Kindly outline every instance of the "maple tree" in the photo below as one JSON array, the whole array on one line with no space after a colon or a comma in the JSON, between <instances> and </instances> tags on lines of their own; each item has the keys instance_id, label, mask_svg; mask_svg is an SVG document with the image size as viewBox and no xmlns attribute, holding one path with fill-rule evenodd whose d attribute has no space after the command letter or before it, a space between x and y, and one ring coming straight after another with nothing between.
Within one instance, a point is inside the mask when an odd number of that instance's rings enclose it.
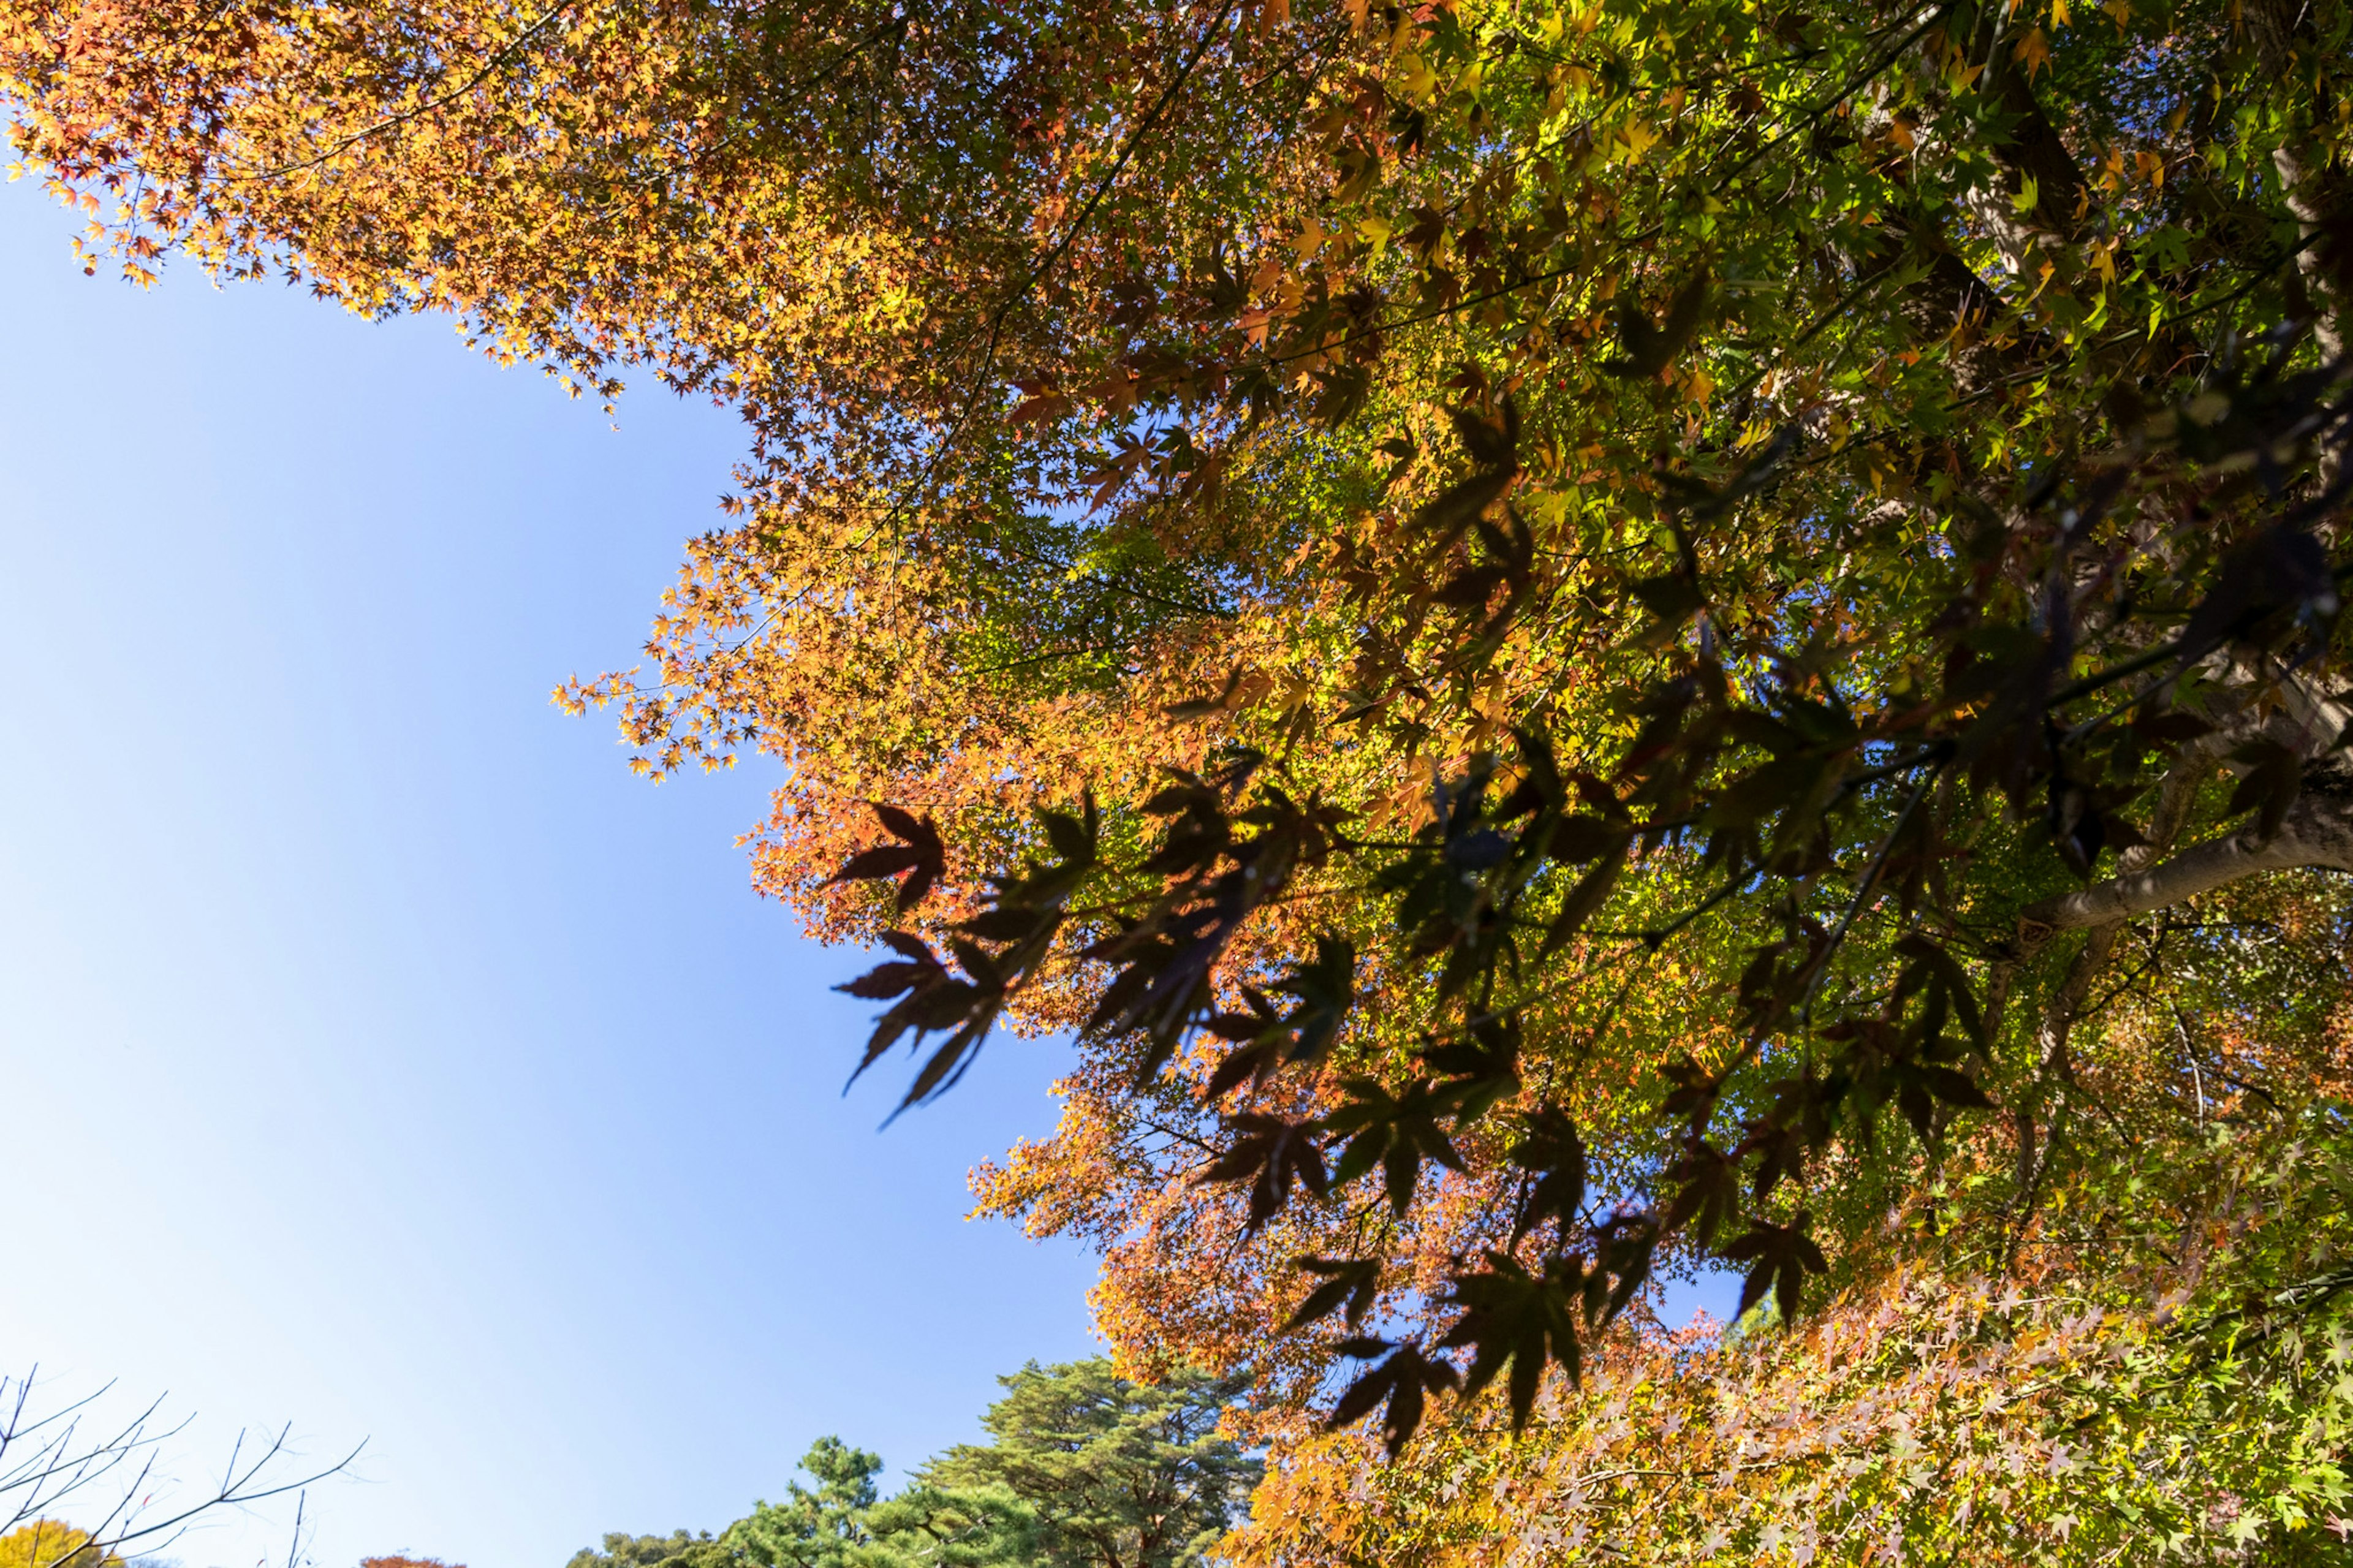
<instances>
[{"instance_id":1,"label":"maple tree","mask_svg":"<svg viewBox=\"0 0 2353 1568\"><path fill-rule=\"evenodd\" d=\"M2005 1235L1998 1213L1972 1198L1992 1149L1955 1161L1916 1211L1890 1218L1883 1247L1895 1259L1785 1333L1750 1328L1719 1338L1711 1325L1618 1337L1574 1400L1550 1390L1519 1441L1493 1408L1449 1422L1392 1466L1368 1463L1370 1444L1351 1432L1300 1441L1254 1500L1252 1523L1229 1543L1238 1563L1471 1564L1507 1558L1662 1563L1692 1562L2110 1563L2139 1552L2184 1561L2344 1562L2353 1513L2343 1459L2353 1407L2353 1333L2346 1321L2346 1197L2353 1149L2336 1105L2270 1112L2245 1090L2158 1110L2167 1085L2109 1079L2099 1085L2140 1137L2086 1136L2083 1160L2052 1184L2042 1221L2025 1237ZM2275 1040L2235 1040L2220 1056L2225 1069L2302 1065ZM2341 1098L2346 1063L2342 1016L2325 1075ZM2137 1017L2126 1028L2172 1029L2170 1018Z\"/></svg>"},{"instance_id":2,"label":"maple tree","mask_svg":"<svg viewBox=\"0 0 2353 1568\"><path fill-rule=\"evenodd\" d=\"M1767 1315L1852 1330L1972 1254L1989 1280L2034 1270L2059 1198L2126 1159L2208 1173L2209 1106L2274 1151L2338 1095L2353 802L2345 701L2348 9L2338 3L1560 4L769 5L5 3L0 62L22 159L90 214L83 255L145 280L176 246L221 276L284 275L359 311L448 310L484 347L610 398L628 365L744 411L752 449L657 622L649 671L571 684L572 706L614 704L651 773L764 750L786 768L755 871L825 933L892 950L852 991L885 1005L861 1068L912 1040L911 1105L952 1087L997 1026L1078 1033L1063 1129L981 1173L984 1205L1104 1247L1101 1317L1130 1355L1255 1367L1271 1410L1305 1410L1352 1360L1331 1415L1378 1415L1392 1452L1437 1408L1475 1430L1489 1384L1519 1426L1556 1374L1641 1354L1650 1282L1725 1259ZM2303 1254L2263 1332L2329 1332L2345 1308L2327 1258ZM2061 1272L2087 1300L2147 1283L2130 1260L2095 1256ZM1789 1350L1743 1347L1736 1375L1771 1378Z\"/></svg>"}]
</instances>

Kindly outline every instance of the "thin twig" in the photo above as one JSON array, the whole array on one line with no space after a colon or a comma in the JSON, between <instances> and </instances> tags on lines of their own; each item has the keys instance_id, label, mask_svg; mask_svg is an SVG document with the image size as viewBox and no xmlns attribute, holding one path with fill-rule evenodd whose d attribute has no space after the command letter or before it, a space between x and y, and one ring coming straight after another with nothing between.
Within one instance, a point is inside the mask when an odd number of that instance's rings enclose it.
<instances>
[{"instance_id":1,"label":"thin twig","mask_svg":"<svg viewBox=\"0 0 2353 1568\"><path fill-rule=\"evenodd\" d=\"M278 179L322 165L354 145L440 109L470 92L537 36L572 8L576 0L563 0L491 56L461 85L448 92L427 98L411 109L384 118L341 139L311 159L250 174L227 175L230 183L247 183Z\"/></svg>"}]
</instances>

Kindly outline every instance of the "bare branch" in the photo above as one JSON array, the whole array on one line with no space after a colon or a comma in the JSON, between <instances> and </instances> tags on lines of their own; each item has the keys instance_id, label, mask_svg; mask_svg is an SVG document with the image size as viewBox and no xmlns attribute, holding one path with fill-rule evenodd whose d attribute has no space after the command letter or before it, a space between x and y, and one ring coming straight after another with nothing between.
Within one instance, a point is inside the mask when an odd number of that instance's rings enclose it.
<instances>
[{"instance_id":1,"label":"bare branch","mask_svg":"<svg viewBox=\"0 0 2353 1568\"><path fill-rule=\"evenodd\" d=\"M7 1514L7 1527L51 1516L68 1500L101 1489L96 1519L77 1531L76 1550L93 1550L100 1557L119 1557L132 1546L152 1552L177 1538L192 1522L213 1510L251 1504L301 1489L349 1468L360 1448L331 1464L289 1475L299 1458L284 1428L256 1451L248 1451L245 1433L238 1434L218 1483L191 1498L157 1503L159 1447L188 1428L188 1417L156 1429L162 1398L137 1411L124 1426L103 1427L98 1436L82 1436L82 1422L111 1385L41 1415L27 1414L35 1379L30 1373L21 1378L0 1377L0 1513ZM300 1547L302 1519L298 1508L295 1547Z\"/></svg>"}]
</instances>

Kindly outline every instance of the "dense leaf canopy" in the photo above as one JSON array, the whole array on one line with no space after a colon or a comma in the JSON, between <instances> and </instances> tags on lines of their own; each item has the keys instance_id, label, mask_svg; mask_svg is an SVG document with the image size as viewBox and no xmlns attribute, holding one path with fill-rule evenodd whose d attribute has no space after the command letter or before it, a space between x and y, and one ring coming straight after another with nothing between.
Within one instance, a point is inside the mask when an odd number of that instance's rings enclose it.
<instances>
[{"instance_id":1,"label":"dense leaf canopy","mask_svg":"<svg viewBox=\"0 0 2353 1568\"><path fill-rule=\"evenodd\" d=\"M96 4L4 0L0 62L24 160L90 213L84 256L143 279L178 246L223 276L285 274L357 310L449 310L483 345L609 397L628 365L742 408L752 450L658 621L648 669L568 686L572 704L616 702L649 772L764 750L786 766L756 871L829 935L882 939L892 955L852 989L886 1008L863 1067L913 1040L912 1103L949 1088L998 1024L1080 1034L1063 1129L982 1173L985 1205L1103 1246L1102 1320L1129 1355L1251 1367L1271 1433L1357 1361L1330 1415L1375 1415L1398 1451L1444 1393L1496 1386L1516 1426L1565 1369L1652 1366L1651 1394L1551 1435L1571 1473L1616 1421L1690 1423L1707 1386L1788 1387L1792 1424L1892 1451L1851 1405L1905 1398L1958 1337L2041 1367L2054 1301L2097 1313L2097 1356L2149 1356L2173 1392L2012 1401L1994 1469L2112 1420L2119 1447L2075 1489L2128 1523L1999 1549L2100 1553L2129 1538L2222 1551L2342 1507L2341 1392L2234 1345L2332 1344L2347 1311L2332 1242L2264 1215L2322 1215L2340 1120L2348 1037L2346 584L2348 8L2334 0L1796 5L1786 0L934 4ZM1761 1316L1818 1327L1684 1358L1646 1324L1651 1282L1715 1258L1741 1268ZM1809 1543L1991 1529L1935 1466L1884 1462L1885 1515L1823 1513ZM2246 1412L2229 1464L2147 1472L2202 1397ZM1781 1551L1790 1516L1727 1507L1658 1549ZM1442 1405L1474 1447L1493 1409ZM1675 1475L1744 1473L1701 1451Z\"/></svg>"}]
</instances>

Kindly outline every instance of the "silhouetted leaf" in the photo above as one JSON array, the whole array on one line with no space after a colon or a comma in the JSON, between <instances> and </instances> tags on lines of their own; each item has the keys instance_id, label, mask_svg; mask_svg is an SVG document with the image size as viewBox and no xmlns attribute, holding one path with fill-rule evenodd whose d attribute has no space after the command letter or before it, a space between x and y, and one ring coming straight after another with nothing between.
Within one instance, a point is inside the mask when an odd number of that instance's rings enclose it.
<instances>
[{"instance_id":1,"label":"silhouetted leaf","mask_svg":"<svg viewBox=\"0 0 2353 1568\"><path fill-rule=\"evenodd\" d=\"M1617 322L1623 357L1609 363L1612 372L1631 378L1653 376L1665 368L1689 341L1702 320L1710 294L1710 279L1704 274L1689 281L1671 300L1662 323L1656 328L1631 300L1620 308Z\"/></svg>"},{"instance_id":2,"label":"silhouetted leaf","mask_svg":"<svg viewBox=\"0 0 2353 1568\"><path fill-rule=\"evenodd\" d=\"M928 816L919 819L902 809L877 802L871 806L885 827L904 843L871 848L855 855L828 880L831 882L878 879L906 873L897 895L896 907L902 914L925 898L944 871L944 848L935 826Z\"/></svg>"},{"instance_id":3,"label":"silhouetted leaf","mask_svg":"<svg viewBox=\"0 0 2353 1568\"><path fill-rule=\"evenodd\" d=\"M1547 1363L1557 1360L1574 1381L1581 1373L1577 1313L1586 1277L1581 1258L1556 1258L1535 1274L1510 1257L1490 1252L1483 1270L1453 1277L1448 1304L1462 1310L1440 1344L1442 1348L1471 1347L1473 1358L1462 1382L1465 1394L1475 1394L1510 1364L1508 1395L1514 1432L1525 1427Z\"/></svg>"},{"instance_id":4,"label":"silhouetted leaf","mask_svg":"<svg viewBox=\"0 0 2353 1568\"><path fill-rule=\"evenodd\" d=\"M1385 1341L1356 1341L1343 1345L1343 1352L1366 1360L1388 1351L1387 1359L1359 1376L1340 1397L1325 1424L1333 1430L1354 1424L1387 1401L1383 1427L1386 1448L1390 1458L1396 1458L1420 1424L1428 1394L1457 1387L1461 1375L1450 1363L1427 1357L1419 1347L1409 1344L1390 1348Z\"/></svg>"},{"instance_id":5,"label":"silhouetted leaf","mask_svg":"<svg viewBox=\"0 0 2353 1568\"><path fill-rule=\"evenodd\" d=\"M1324 1278L1325 1281L1312 1291L1285 1324L1286 1331L1298 1329L1345 1307L1345 1321L1352 1329L1359 1325L1376 1300L1381 1264L1377 1258L1302 1258L1295 1260L1300 1268Z\"/></svg>"},{"instance_id":6,"label":"silhouetted leaf","mask_svg":"<svg viewBox=\"0 0 2353 1568\"><path fill-rule=\"evenodd\" d=\"M2231 756L2245 769L2225 809L2225 816L2234 816L2252 809L2258 811L2257 832L2266 839L2275 834L2301 791L2303 759L2297 752L2269 738L2260 738L2237 747Z\"/></svg>"},{"instance_id":7,"label":"silhouetted leaf","mask_svg":"<svg viewBox=\"0 0 2353 1568\"><path fill-rule=\"evenodd\" d=\"M1248 1234L1254 1234L1288 1202L1294 1185L1303 1186L1319 1200L1330 1190L1315 1121L1293 1121L1279 1116L1246 1113L1229 1119L1228 1147L1195 1179L1198 1184L1246 1184L1250 1186Z\"/></svg>"},{"instance_id":8,"label":"silhouetted leaf","mask_svg":"<svg viewBox=\"0 0 2353 1568\"><path fill-rule=\"evenodd\" d=\"M1787 1226L1753 1219L1747 1233L1722 1249L1722 1256L1732 1261L1753 1261L1736 1310L1744 1315L1762 1300L1768 1289L1773 1290L1780 1315L1785 1322L1796 1321L1805 1275L1826 1273L1828 1265L1818 1246L1804 1234L1810 1216L1801 1210Z\"/></svg>"},{"instance_id":9,"label":"silhouetted leaf","mask_svg":"<svg viewBox=\"0 0 2353 1568\"><path fill-rule=\"evenodd\" d=\"M1587 1150L1568 1115L1556 1108L1546 1107L1529 1115L1510 1152L1511 1162L1536 1176L1521 1205L1510 1237L1514 1246L1536 1226L1550 1221L1560 1236L1567 1237L1583 1205L1587 1180Z\"/></svg>"}]
</instances>

